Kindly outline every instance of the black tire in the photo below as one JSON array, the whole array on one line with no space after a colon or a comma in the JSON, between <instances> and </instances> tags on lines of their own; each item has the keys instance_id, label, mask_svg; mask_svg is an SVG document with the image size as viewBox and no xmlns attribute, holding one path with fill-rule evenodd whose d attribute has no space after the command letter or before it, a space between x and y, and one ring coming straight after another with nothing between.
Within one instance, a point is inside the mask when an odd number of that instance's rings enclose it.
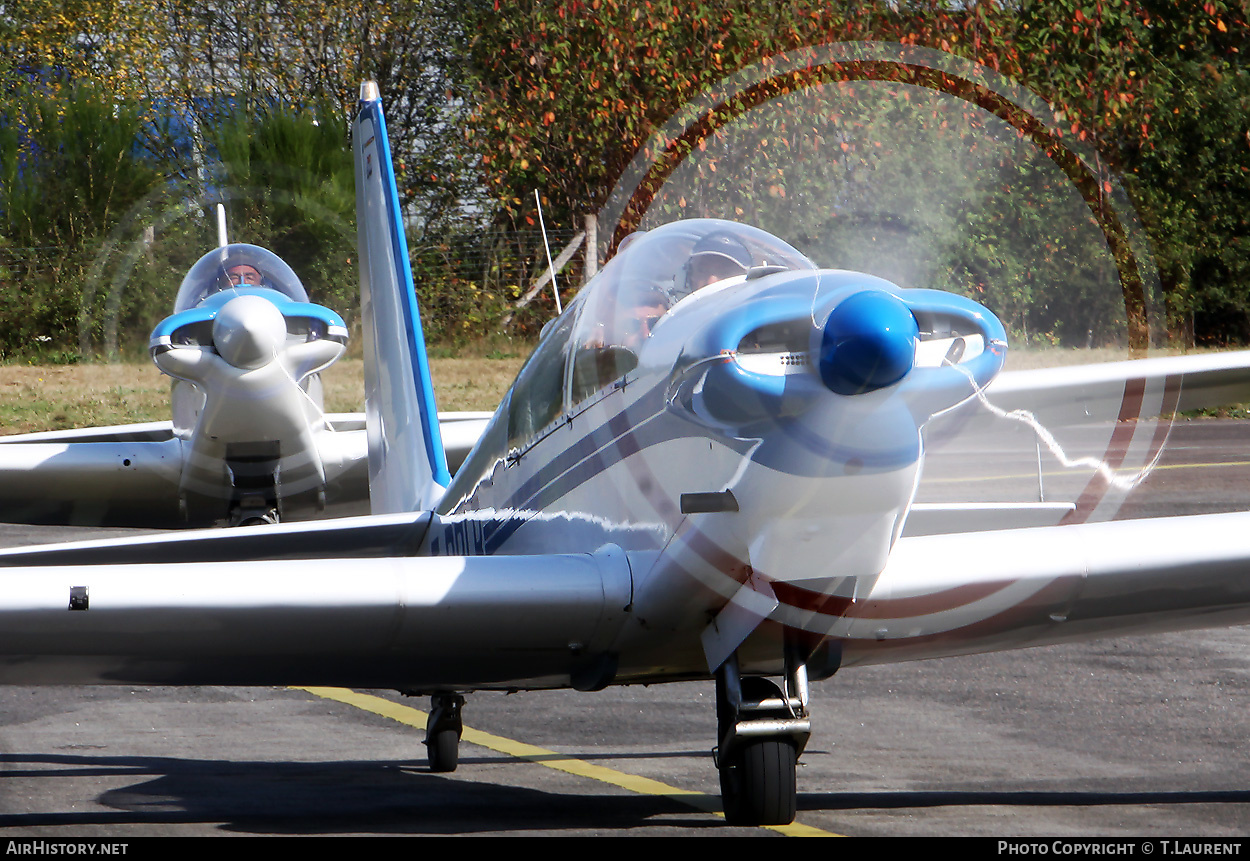
<instances>
[{"instance_id":1,"label":"black tire","mask_svg":"<svg viewBox=\"0 0 1250 861\"><path fill-rule=\"evenodd\" d=\"M721 760L720 778L724 811L727 823L737 825L781 825L791 823L796 815L797 797L796 768L798 751L789 738L762 738L743 743ZM783 697L780 688L771 680L760 677L744 677L741 681L743 699L749 701L760 701L774 697ZM733 708L729 706L722 675L718 675L717 704L719 738L723 739L733 719Z\"/></svg>"},{"instance_id":2,"label":"black tire","mask_svg":"<svg viewBox=\"0 0 1250 861\"><path fill-rule=\"evenodd\" d=\"M727 763L723 763L720 772L723 804L726 821L732 825L784 825L793 822L796 814L797 800L796 766L797 758L795 746L786 739L761 739L745 743Z\"/></svg>"},{"instance_id":3,"label":"black tire","mask_svg":"<svg viewBox=\"0 0 1250 861\"><path fill-rule=\"evenodd\" d=\"M430 770L436 773L447 773L454 772L458 765L458 749L460 738L459 733L452 729L444 729L431 733L425 744L427 748L427 757Z\"/></svg>"}]
</instances>

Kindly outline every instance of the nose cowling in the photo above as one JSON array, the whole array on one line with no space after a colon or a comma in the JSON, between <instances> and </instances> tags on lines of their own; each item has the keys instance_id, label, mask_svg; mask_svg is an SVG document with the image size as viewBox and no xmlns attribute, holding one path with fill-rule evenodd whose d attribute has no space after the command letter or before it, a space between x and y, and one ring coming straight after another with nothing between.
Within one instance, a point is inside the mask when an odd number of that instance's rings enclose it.
<instances>
[{"instance_id":1,"label":"nose cowling","mask_svg":"<svg viewBox=\"0 0 1250 861\"><path fill-rule=\"evenodd\" d=\"M237 368L250 370L265 366L280 353L286 338L286 323L282 313L275 305L262 297L246 295L232 299L223 306L213 320L213 343L218 352L228 363Z\"/></svg>"},{"instance_id":2,"label":"nose cowling","mask_svg":"<svg viewBox=\"0 0 1250 861\"><path fill-rule=\"evenodd\" d=\"M845 298L834 307L822 328L816 365L823 384L833 392L843 395L859 395L899 383L913 368L919 331L915 316L904 302L892 293L876 290L864 290Z\"/></svg>"},{"instance_id":3,"label":"nose cowling","mask_svg":"<svg viewBox=\"0 0 1250 861\"><path fill-rule=\"evenodd\" d=\"M921 329L908 303L878 279L856 273L832 271L814 277L806 273L780 276L750 300L732 307L690 340L689 353L702 359L678 370L669 393L670 404L691 403L695 415L703 414L742 433L759 431L755 424L802 416L833 393L841 398L854 398L902 383L911 375Z\"/></svg>"}]
</instances>

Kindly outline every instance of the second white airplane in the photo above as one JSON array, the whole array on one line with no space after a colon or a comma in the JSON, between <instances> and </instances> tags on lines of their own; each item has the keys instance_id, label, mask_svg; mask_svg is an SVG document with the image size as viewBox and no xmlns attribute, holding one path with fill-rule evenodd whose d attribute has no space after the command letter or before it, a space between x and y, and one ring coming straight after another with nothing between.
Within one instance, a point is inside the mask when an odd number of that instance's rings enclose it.
<instances>
[{"instance_id":1,"label":"second white airplane","mask_svg":"<svg viewBox=\"0 0 1250 861\"><path fill-rule=\"evenodd\" d=\"M349 331L339 313L311 302L297 274L280 257L256 245L223 242L204 256L188 271L179 288L172 313L152 333L148 351L158 368L172 378L172 421L0 437L0 521L53 524L168 527L254 524L368 511L367 443L363 413L325 414L320 374L344 355ZM453 470L478 438L489 413L447 413L439 417Z\"/></svg>"}]
</instances>

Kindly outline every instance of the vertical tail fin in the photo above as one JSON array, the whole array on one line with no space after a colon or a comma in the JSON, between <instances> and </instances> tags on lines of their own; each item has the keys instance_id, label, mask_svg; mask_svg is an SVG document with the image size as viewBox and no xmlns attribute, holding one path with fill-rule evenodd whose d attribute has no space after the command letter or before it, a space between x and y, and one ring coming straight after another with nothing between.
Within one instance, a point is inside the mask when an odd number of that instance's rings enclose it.
<instances>
[{"instance_id":1,"label":"vertical tail fin","mask_svg":"<svg viewBox=\"0 0 1250 861\"><path fill-rule=\"evenodd\" d=\"M436 411L424 339L415 292L382 107L376 83L369 81L362 84L358 115L353 129L363 332L371 510L374 514L428 509L436 503L450 482Z\"/></svg>"}]
</instances>

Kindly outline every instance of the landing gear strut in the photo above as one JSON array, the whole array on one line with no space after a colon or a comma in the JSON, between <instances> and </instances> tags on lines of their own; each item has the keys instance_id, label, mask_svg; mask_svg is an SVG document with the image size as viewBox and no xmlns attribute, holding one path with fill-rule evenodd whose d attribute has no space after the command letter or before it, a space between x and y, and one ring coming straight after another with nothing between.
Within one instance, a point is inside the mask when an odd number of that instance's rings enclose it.
<instances>
[{"instance_id":1,"label":"landing gear strut","mask_svg":"<svg viewBox=\"0 0 1250 861\"><path fill-rule=\"evenodd\" d=\"M228 518L228 526L247 526L277 523L281 520L281 510L278 499L277 482L278 459L279 451L277 442L244 444L236 443L227 445L226 464L231 478L232 496Z\"/></svg>"},{"instance_id":2,"label":"landing gear strut","mask_svg":"<svg viewBox=\"0 0 1250 861\"><path fill-rule=\"evenodd\" d=\"M806 666L788 649L783 689L764 677L740 677L736 655L731 657L717 673L717 704L719 745L715 753L720 779L725 817L728 823L738 825L776 825L792 823L796 813L797 797L796 770L798 757L810 736L810 720L807 713L808 695Z\"/></svg>"},{"instance_id":3,"label":"landing gear strut","mask_svg":"<svg viewBox=\"0 0 1250 861\"><path fill-rule=\"evenodd\" d=\"M461 713L465 700L463 696L456 694L434 694L432 698L432 708L427 721L425 745L427 746L427 757L430 770L437 773L446 773L455 771L458 764L458 745L463 731Z\"/></svg>"}]
</instances>

